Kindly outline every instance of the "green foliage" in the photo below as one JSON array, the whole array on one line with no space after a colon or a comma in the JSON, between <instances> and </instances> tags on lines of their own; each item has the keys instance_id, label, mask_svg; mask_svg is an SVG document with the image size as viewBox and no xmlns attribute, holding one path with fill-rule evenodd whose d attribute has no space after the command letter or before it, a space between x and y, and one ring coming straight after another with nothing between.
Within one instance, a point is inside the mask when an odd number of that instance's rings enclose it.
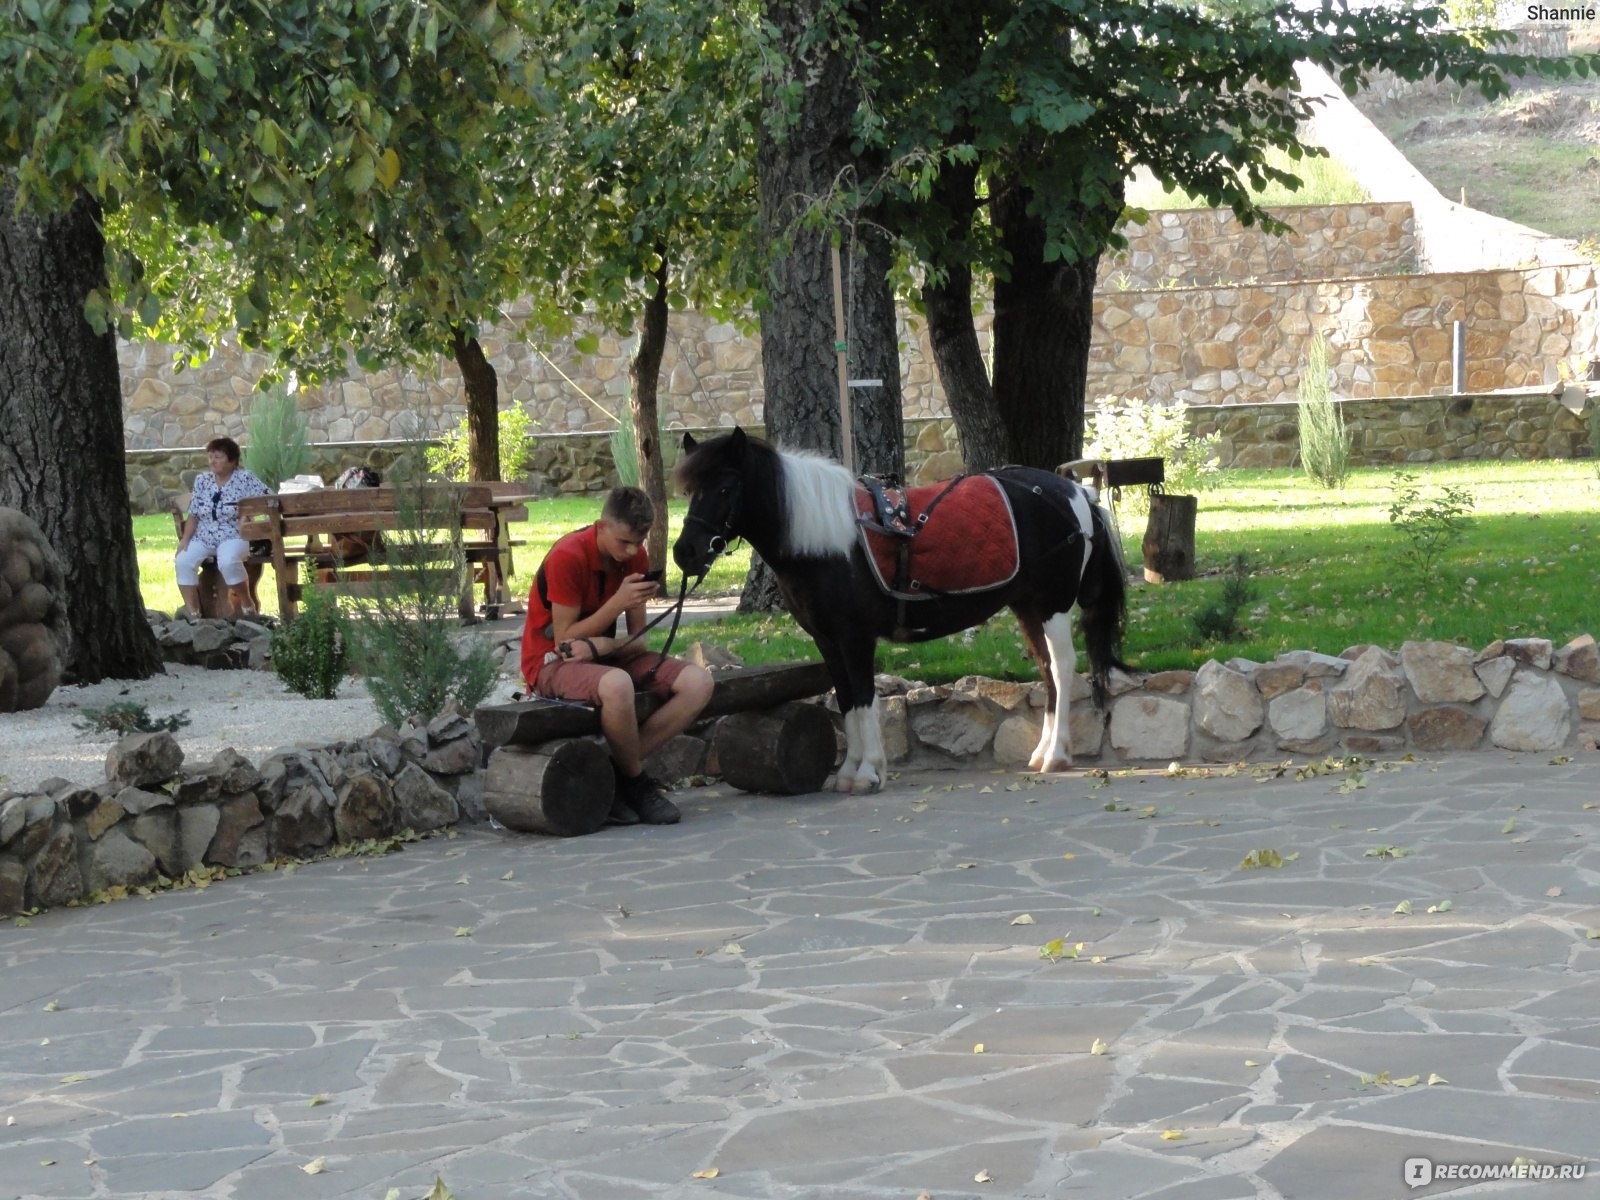
<instances>
[{"instance_id":1,"label":"green foliage","mask_svg":"<svg viewBox=\"0 0 1600 1200\"><path fill-rule=\"evenodd\" d=\"M113 733L120 736L132 733L174 732L190 723L187 709L164 717L153 717L144 704L132 701L115 701L103 707L84 707L82 720L74 721L74 728L89 734Z\"/></svg>"},{"instance_id":2,"label":"green foliage","mask_svg":"<svg viewBox=\"0 0 1600 1200\"><path fill-rule=\"evenodd\" d=\"M1165 461L1163 490L1169 494L1193 495L1214 485L1217 477L1216 457L1220 433L1196 439L1190 434L1187 404L1162 405L1135 398L1105 397L1100 401L1096 415L1089 420L1085 439L1087 456L1098 458L1162 457ZM1140 512L1148 505L1142 490L1133 493L1129 507Z\"/></svg>"},{"instance_id":3,"label":"green foliage","mask_svg":"<svg viewBox=\"0 0 1600 1200\"><path fill-rule=\"evenodd\" d=\"M276 491L283 481L304 472L310 463L311 451L308 435L309 421L299 410L295 400L282 385L275 385L264 392L258 393L252 401L247 418L248 442L242 454L243 465L261 479L268 488Z\"/></svg>"},{"instance_id":4,"label":"green foliage","mask_svg":"<svg viewBox=\"0 0 1600 1200\"><path fill-rule=\"evenodd\" d=\"M638 486L640 477L637 442L633 421L628 419L619 422L610 437L610 445L614 466L619 484L627 486Z\"/></svg>"},{"instance_id":5,"label":"green foliage","mask_svg":"<svg viewBox=\"0 0 1600 1200\"><path fill-rule=\"evenodd\" d=\"M520 403L499 410L497 420L502 478L513 480L520 478L532 462L535 446L530 436L536 424ZM465 481L468 475L470 451L469 418L464 414L457 425L443 436L439 445L426 447L424 453L428 475L452 481Z\"/></svg>"},{"instance_id":6,"label":"green foliage","mask_svg":"<svg viewBox=\"0 0 1600 1200\"><path fill-rule=\"evenodd\" d=\"M1403 557L1414 569L1420 584L1432 583L1439 558L1460 541L1472 523L1471 513L1475 505L1475 496L1465 488L1453 485L1444 485L1433 495L1425 498L1418 487L1416 474L1398 470L1391 479L1392 500L1388 508L1389 521L1407 539Z\"/></svg>"},{"instance_id":7,"label":"green foliage","mask_svg":"<svg viewBox=\"0 0 1600 1200\"><path fill-rule=\"evenodd\" d=\"M463 712L471 712L493 688L497 667L487 647L473 638L462 651L452 637L460 598L472 582L462 549L459 515L452 499L440 489L404 484L396 486L397 529L385 535L383 546L374 556L384 568L374 572L371 592L352 607L356 660L368 691L385 720L397 726L413 715L432 720L453 700Z\"/></svg>"},{"instance_id":8,"label":"green foliage","mask_svg":"<svg viewBox=\"0 0 1600 1200\"><path fill-rule=\"evenodd\" d=\"M1265 155L1266 162L1275 168L1298 179L1295 185L1267 179L1259 187L1244 180L1253 202L1262 208L1295 205L1329 205L1363 203L1372 198L1343 163L1330 157L1303 157L1296 161L1286 150L1272 148ZM1206 196L1191 193L1180 187L1169 190L1147 172L1141 171L1129 182L1126 199L1129 206L1137 209L1164 210L1211 206Z\"/></svg>"},{"instance_id":9,"label":"green foliage","mask_svg":"<svg viewBox=\"0 0 1600 1200\"><path fill-rule=\"evenodd\" d=\"M1331 399L1328 377L1328 351L1326 341L1319 333L1312 339L1307 361L1299 383L1297 417L1302 464L1306 474L1326 488L1335 489L1343 486L1351 471L1351 439L1346 427L1341 407Z\"/></svg>"},{"instance_id":10,"label":"green foliage","mask_svg":"<svg viewBox=\"0 0 1600 1200\"><path fill-rule=\"evenodd\" d=\"M1190 644L1196 647L1210 642L1224 642L1236 640L1241 634L1240 614L1257 596L1257 590L1251 582L1248 556L1242 553L1235 556L1226 575L1218 598L1195 614L1191 620L1194 636Z\"/></svg>"},{"instance_id":11,"label":"green foliage","mask_svg":"<svg viewBox=\"0 0 1600 1200\"><path fill-rule=\"evenodd\" d=\"M348 620L332 591L316 586L312 564L304 563L305 585L297 618L274 629L271 641L271 659L275 673L290 690L312 699L333 699L346 673L349 657Z\"/></svg>"}]
</instances>

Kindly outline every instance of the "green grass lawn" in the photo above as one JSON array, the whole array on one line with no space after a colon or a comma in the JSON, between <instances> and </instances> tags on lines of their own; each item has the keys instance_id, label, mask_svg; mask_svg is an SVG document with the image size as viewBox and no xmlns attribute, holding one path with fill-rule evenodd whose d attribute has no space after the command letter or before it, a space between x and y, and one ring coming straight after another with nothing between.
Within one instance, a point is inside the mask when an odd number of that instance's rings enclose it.
<instances>
[{"instance_id":1,"label":"green grass lawn","mask_svg":"<svg viewBox=\"0 0 1600 1200\"><path fill-rule=\"evenodd\" d=\"M1476 462L1415 467L1425 498L1444 485L1464 486L1476 498L1472 527L1425 580L1404 562L1405 537L1388 521L1392 471L1357 469L1345 489L1326 493L1296 471L1224 471L1220 487L1201 495L1196 535L1201 578L1186 583L1134 586L1129 595L1127 658L1145 670L1198 666L1210 657L1266 660L1289 648L1338 653L1350 645L1369 642L1396 648L1407 639L1440 639L1479 648L1496 637L1542 636L1561 643L1582 632L1600 632L1600 485L1592 461ZM1036 676L1011 616L1003 612L982 628L940 641L907 646L879 644L878 669L932 681L948 681L970 673L1025 680ZM679 644L698 639L725 645L750 663L817 657L811 643L787 615L731 617L684 628ZM1219 595L1224 569L1239 552L1248 555L1258 596L1243 614L1244 636L1223 644L1198 642L1190 623L1194 614ZM595 501L551 500L530 504L530 521L513 529L528 545L517 552L514 590L524 594L543 555L556 538L594 518ZM170 564L175 545L169 517L139 517L134 520L147 605L170 610L179 604ZM715 566L701 593L725 593L738 588L749 561L744 547ZM1120 517L1128 563L1139 564L1143 516L1125 510ZM686 504L671 505L672 534L678 531Z\"/></svg>"}]
</instances>

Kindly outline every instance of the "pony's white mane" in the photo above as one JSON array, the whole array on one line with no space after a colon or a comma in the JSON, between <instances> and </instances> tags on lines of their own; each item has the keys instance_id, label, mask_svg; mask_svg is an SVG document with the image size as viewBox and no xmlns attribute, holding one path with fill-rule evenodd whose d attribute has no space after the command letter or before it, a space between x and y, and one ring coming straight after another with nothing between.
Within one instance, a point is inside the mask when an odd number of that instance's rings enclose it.
<instances>
[{"instance_id":1,"label":"pony's white mane","mask_svg":"<svg viewBox=\"0 0 1600 1200\"><path fill-rule=\"evenodd\" d=\"M853 499L854 480L844 467L818 454L778 449L787 514L786 552L797 555L849 554L857 537Z\"/></svg>"}]
</instances>

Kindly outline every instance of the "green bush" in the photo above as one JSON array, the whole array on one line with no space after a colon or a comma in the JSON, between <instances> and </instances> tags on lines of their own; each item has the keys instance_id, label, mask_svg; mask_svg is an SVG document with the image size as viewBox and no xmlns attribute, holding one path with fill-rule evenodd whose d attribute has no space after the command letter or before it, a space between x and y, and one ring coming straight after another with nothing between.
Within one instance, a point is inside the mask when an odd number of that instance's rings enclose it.
<instances>
[{"instance_id":1,"label":"green bush","mask_svg":"<svg viewBox=\"0 0 1600 1200\"><path fill-rule=\"evenodd\" d=\"M1106 397L1100 400L1097 414L1090 419L1086 433L1086 456L1097 458L1161 457L1164 461L1165 493L1190 496L1216 484L1216 458L1221 436L1215 433L1201 439L1190 436L1186 404L1162 405L1135 398ZM1147 497L1140 491L1134 493L1127 505L1136 512L1147 507Z\"/></svg>"},{"instance_id":2,"label":"green bush","mask_svg":"<svg viewBox=\"0 0 1600 1200\"><path fill-rule=\"evenodd\" d=\"M501 410L497 418L501 477L510 480L520 479L531 463L535 447L529 437L536 424L519 403ZM425 448L425 459L429 473L439 478L459 482L467 479L470 462L470 430L468 417L463 415L458 424L443 436L439 445Z\"/></svg>"},{"instance_id":3,"label":"green bush","mask_svg":"<svg viewBox=\"0 0 1600 1200\"><path fill-rule=\"evenodd\" d=\"M103 707L84 707L82 720L74 722L74 727L82 732L97 734L114 733L120 736L132 733L173 732L191 723L186 709L162 718L152 717L144 704L132 701L115 701Z\"/></svg>"},{"instance_id":4,"label":"green bush","mask_svg":"<svg viewBox=\"0 0 1600 1200\"><path fill-rule=\"evenodd\" d=\"M298 694L315 699L333 699L346 673L349 656L348 621L333 593L314 585L314 574L310 564L305 564L305 582L299 614L294 621L283 624L274 631L271 642L271 657L275 673L285 685Z\"/></svg>"},{"instance_id":5,"label":"green bush","mask_svg":"<svg viewBox=\"0 0 1600 1200\"><path fill-rule=\"evenodd\" d=\"M1331 398L1328 380L1328 351L1325 339L1319 334L1313 337L1306 367L1299 382L1297 416L1302 466L1309 477L1330 489L1343 487L1351 471L1351 441L1340 406Z\"/></svg>"},{"instance_id":6,"label":"green bush","mask_svg":"<svg viewBox=\"0 0 1600 1200\"><path fill-rule=\"evenodd\" d=\"M1463 487L1445 484L1435 496L1424 498L1418 488L1416 474L1397 470L1391 481L1393 499L1388 509L1389 522L1408 540L1402 556L1415 569L1419 583L1427 584L1433 580L1437 563L1445 551L1460 541L1471 524L1475 498Z\"/></svg>"},{"instance_id":7,"label":"green bush","mask_svg":"<svg viewBox=\"0 0 1600 1200\"><path fill-rule=\"evenodd\" d=\"M614 467L620 486L638 486L640 475L636 437L631 414L625 414L609 438Z\"/></svg>"},{"instance_id":8,"label":"green bush","mask_svg":"<svg viewBox=\"0 0 1600 1200\"><path fill-rule=\"evenodd\" d=\"M453 507L431 510L427 491L404 484L396 486L397 529L385 535L383 548L373 556L384 568L374 572L371 592L352 607L356 660L368 691L385 720L397 727L414 714L430 721L453 700L462 711L471 712L487 695L496 681L497 666L487 647L474 640L465 651L458 650L452 635L463 588L470 588L470 573L462 551L458 512ZM447 530L444 542L429 536L436 530Z\"/></svg>"},{"instance_id":9,"label":"green bush","mask_svg":"<svg viewBox=\"0 0 1600 1200\"><path fill-rule=\"evenodd\" d=\"M1240 614L1256 597L1257 592L1250 580L1250 567L1247 555L1237 554L1233 559L1218 599L1200 610L1191 619L1194 636L1190 642L1191 646L1197 646L1210 642L1225 642L1237 640L1243 632L1239 619Z\"/></svg>"},{"instance_id":10,"label":"green bush","mask_svg":"<svg viewBox=\"0 0 1600 1200\"><path fill-rule=\"evenodd\" d=\"M257 395L252 402L247 419L247 444L242 453L243 466L257 476L269 488L276 491L283 481L306 471L312 457L308 436L308 418L299 412L295 399L282 385L275 385L270 390Z\"/></svg>"}]
</instances>

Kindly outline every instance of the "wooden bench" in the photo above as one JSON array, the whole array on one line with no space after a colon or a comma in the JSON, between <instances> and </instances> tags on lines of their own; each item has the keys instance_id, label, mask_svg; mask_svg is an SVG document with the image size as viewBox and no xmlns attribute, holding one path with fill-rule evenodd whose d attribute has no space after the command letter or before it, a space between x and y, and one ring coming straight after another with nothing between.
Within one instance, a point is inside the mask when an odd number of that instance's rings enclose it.
<instances>
[{"instance_id":1,"label":"wooden bench","mask_svg":"<svg viewBox=\"0 0 1600 1200\"><path fill-rule=\"evenodd\" d=\"M592 833L603 826L614 796L614 778L608 754L596 737L600 732L599 711L589 706L536 699L479 707L474 715L489 756L484 795L485 808L501 823L515 830L565 836ZM720 718L711 742L723 780L742 790L800 795L820 789L838 759L834 720L821 706L796 702L832 690L832 680L823 662L773 665L714 672L715 687L701 718ZM643 722L662 702L642 693L635 698L638 721Z\"/></svg>"},{"instance_id":2,"label":"wooden bench","mask_svg":"<svg viewBox=\"0 0 1600 1200\"><path fill-rule=\"evenodd\" d=\"M239 503L241 535L270 545L267 555L252 555L248 562L271 563L275 573L281 620L292 621L306 585L300 581L302 564L309 562L317 570L317 585L347 595L372 595L383 587L394 563L406 556L414 565L419 549L441 567L452 559L451 537L459 530L462 552L472 576L463 592L460 609L463 620L474 620L471 583L482 583L485 609L494 618L505 601L505 581L513 571L512 549L519 544L509 536L509 521L527 519L526 497L484 484L430 484L398 491L393 487L334 489L248 498ZM426 537L389 538L384 547L356 562L346 562L333 548L341 535L380 535L408 528L413 521L421 521ZM416 511L403 511L402 503Z\"/></svg>"}]
</instances>

